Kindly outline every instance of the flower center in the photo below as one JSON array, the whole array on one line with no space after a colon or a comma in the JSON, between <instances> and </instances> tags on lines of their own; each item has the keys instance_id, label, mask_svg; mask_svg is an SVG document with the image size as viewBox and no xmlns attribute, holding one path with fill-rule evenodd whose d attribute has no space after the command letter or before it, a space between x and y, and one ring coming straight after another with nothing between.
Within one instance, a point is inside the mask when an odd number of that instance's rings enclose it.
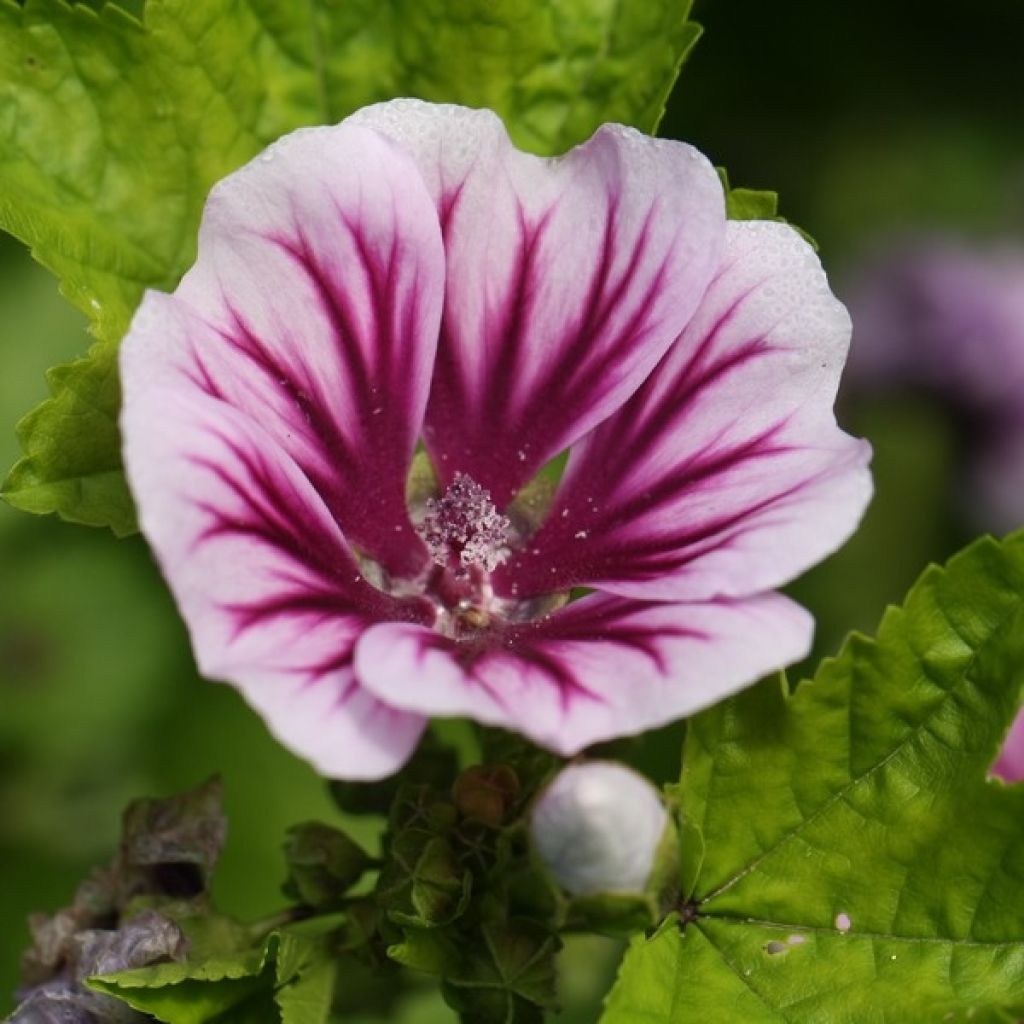
<instances>
[{"instance_id":1,"label":"flower center","mask_svg":"<svg viewBox=\"0 0 1024 1024\"><path fill-rule=\"evenodd\" d=\"M466 474L458 472L442 496L426 500L417 531L424 541L435 565L425 581L424 591L438 609L437 630L454 635L488 628L494 611L494 596L490 583L490 573L509 557L512 537L512 524L508 517L499 512L487 490Z\"/></svg>"},{"instance_id":2,"label":"flower center","mask_svg":"<svg viewBox=\"0 0 1024 1024\"><path fill-rule=\"evenodd\" d=\"M508 558L511 524L509 518L499 513L488 491L466 474L458 472L441 498L426 500L424 517L417 529L436 564L462 577L474 569L490 573Z\"/></svg>"}]
</instances>

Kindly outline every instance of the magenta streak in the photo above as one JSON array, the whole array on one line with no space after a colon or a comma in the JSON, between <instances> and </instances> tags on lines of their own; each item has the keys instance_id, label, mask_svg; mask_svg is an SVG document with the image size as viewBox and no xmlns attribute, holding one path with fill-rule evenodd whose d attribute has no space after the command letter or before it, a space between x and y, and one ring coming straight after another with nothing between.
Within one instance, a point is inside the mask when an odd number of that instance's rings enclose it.
<instances>
[{"instance_id":1,"label":"magenta streak","mask_svg":"<svg viewBox=\"0 0 1024 1024\"><path fill-rule=\"evenodd\" d=\"M185 369L186 376L197 388L210 397L222 401L227 401L224 394L213 378L207 366L194 345L190 345L192 360L197 371L197 374Z\"/></svg>"},{"instance_id":2,"label":"magenta streak","mask_svg":"<svg viewBox=\"0 0 1024 1024\"><path fill-rule=\"evenodd\" d=\"M616 199L606 215L606 224L601 261L584 308L584 315L579 325L573 329L574 339L570 347L559 351L559 365L551 376L567 378L566 389L570 394L590 395L595 387L595 379L608 375L607 359L614 358L618 349L634 344L642 334L641 327L650 314L650 307L662 290L669 260L667 255L656 270L643 295L634 301L634 310L626 324L611 339L602 339L606 322L624 298L639 270L642 257L649 244L650 234L658 206L655 202L648 211L632 249L629 262L610 294L604 296L617 244L615 226L618 204Z\"/></svg>"},{"instance_id":3,"label":"magenta streak","mask_svg":"<svg viewBox=\"0 0 1024 1024\"><path fill-rule=\"evenodd\" d=\"M675 346L681 344L682 336L676 340L635 397L616 415L614 429L617 441L610 451L603 450L600 456L605 475L609 473L609 457L617 468L627 465L637 452L647 451L659 437L673 430L686 411L694 396L755 356L770 351L763 336L752 340L701 372L697 372L717 341L720 334L735 318L747 298L755 291L756 285L742 294L724 311L687 362L675 374L672 383L666 386L658 380L659 374L665 372L665 363L673 357ZM659 390L663 393L659 402L653 396ZM621 443L624 437L629 437L629 444Z\"/></svg>"},{"instance_id":4,"label":"magenta streak","mask_svg":"<svg viewBox=\"0 0 1024 1024\"><path fill-rule=\"evenodd\" d=\"M693 531L660 537L629 545L629 566L615 566L616 574L635 579L679 569L711 551L731 544L739 537L757 528L759 524L750 521L760 513L776 507L808 486L809 481L803 480L733 515L714 520Z\"/></svg>"},{"instance_id":5,"label":"magenta streak","mask_svg":"<svg viewBox=\"0 0 1024 1024\"><path fill-rule=\"evenodd\" d=\"M409 459L401 424L394 416L395 403L384 401L392 393L401 394L401 383L381 379L378 387L371 386L370 375L379 373L382 367L369 365L357 338L354 315L334 289L312 256L312 250L297 225L298 249L288 238L272 237L267 239L295 260L313 286L339 346L339 354L346 371L355 376L355 392L364 412L357 422L379 424L373 437L350 438L330 411L330 405L315 381L280 360L256 337L244 319L224 295L224 303L235 324L235 333L218 332L262 371L274 387L283 389L300 411L322 454L318 461L299 454L301 465L344 531L395 570L404 570L422 554L417 539L405 528L404 475ZM376 350L384 363L390 365L397 332L387 291L400 263L394 242L383 276L359 231L344 221L365 263L370 282L380 344ZM412 330L418 308L410 302L403 333ZM376 419L370 409L379 402L392 414ZM380 499L372 510L363 506L370 491ZM356 443L374 460L371 467L357 450ZM404 527L400 537L394 531L395 525ZM395 555L396 543L404 548ZM385 472L375 470L382 464Z\"/></svg>"},{"instance_id":6,"label":"magenta streak","mask_svg":"<svg viewBox=\"0 0 1024 1024\"><path fill-rule=\"evenodd\" d=\"M307 377L304 381L298 379L292 367L276 359L260 339L256 337L244 318L224 295L225 307L232 319L236 333L228 333L215 328L224 340L250 360L276 388L282 388L299 409L321 447L330 457L351 467L354 460L348 441L333 418L326 413L326 405L316 383ZM319 467L304 465L304 469L312 477Z\"/></svg>"},{"instance_id":7,"label":"magenta streak","mask_svg":"<svg viewBox=\"0 0 1024 1024\"><path fill-rule=\"evenodd\" d=\"M380 262L370 250L364 235L340 207L335 204L336 214L348 231L355 245L361 261L369 277L375 327L375 345L371 346L371 353L379 357L379 362L374 368L376 380L391 380L393 369L392 358L400 347L400 340L402 336L396 328L393 298L397 287L396 278L400 263L397 252L398 244L397 232L391 233L387 259L383 274ZM393 218L397 216L397 211L393 211Z\"/></svg>"},{"instance_id":8,"label":"magenta streak","mask_svg":"<svg viewBox=\"0 0 1024 1024\"><path fill-rule=\"evenodd\" d=\"M508 405L511 395L518 392L521 375L529 373L529 367L524 364L524 356L531 327L536 284L537 251L554 209L549 207L531 226L521 203L517 202L519 233L515 263L516 273L505 291L502 305L497 311L486 310L485 331L490 348L498 356L489 366L489 385L486 395L486 406L480 411L496 423L508 424L511 429Z\"/></svg>"},{"instance_id":9,"label":"magenta streak","mask_svg":"<svg viewBox=\"0 0 1024 1024\"><path fill-rule=\"evenodd\" d=\"M233 533L255 537L282 551L323 579L334 582L355 571L354 563L346 556L343 561L334 564L326 557L330 549L337 546L325 537L318 523L309 515L302 502L292 493L291 498L282 491L264 468L257 465L228 440L222 439L240 461L262 494L255 493L244 486L219 464L198 456L191 459L192 463L209 471L244 504L254 518L249 520L234 517L208 502L199 503L213 518L213 524L198 535L193 544L198 547L208 539ZM286 518L284 512L262 500L264 495L288 508L290 518ZM319 550L313 542L314 537L321 540L326 550Z\"/></svg>"},{"instance_id":10,"label":"magenta streak","mask_svg":"<svg viewBox=\"0 0 1024 1024\"><path fill-rule=\"evenodd\" d=\"M268 240L293 259L309 281L330 324L339 348L339 355L346 370L354 379L353 393L361 396L368 395L372 384L372 374L367 364L365 349L359 344L355 317L343 298L337 294L316 261L302 232L296 227L299 243L298 249L288 238L268 235Z\"/></svg>"},{"instance_id":11,"label":"magenta streak","mask_svg":"<svg viewBox=\"0 0 1024 1024\"><path fill-rule=\"evenodd\" d=\"M618 503L611 502L611 509L606 506L601 510L608 513L601 518L607 523L612 520L626 527L635 520L645 517L660 507L674 503L689 492L706 487L710 481L748 462L790 454L797 450L792 444L772 444L787 425L786 421L774 425L758 435L724 450L708 455L705 449L650 486Z\"/></svg>"},{"instance_id":12,"label":"magenta streak","mask_svg":"<svg viewBox=\"0 0 1024 1024\"><path fill-rule=\"evenodd\" d=\"M656 206L649 210L631 252L630 261L609 294L605 295L617 245L616 223L617 205L617 200L607 209L601 256L592 276L588 295L577 324L565 331L570 343L558 347L554 364L547 372L548 379L556 381L565 400L558 407L563 424L576 418L583 403L589 404L602 394L601 381L609 376L608 363L622 356L626 348L635 348L650 326L645 327L655 298L663 291L668 262L667 257L655 271L643 294L633 301L633 310L626 323L612 336L606 335L604 325L617 305L622 302L639 269L643 254L648 244ZM551 414L551 396L546 388L535 388L520 415L518 427L513 427L513 433L533 423L544 423ZM553 453L539 450L535 453L538 461Z\"/></svg>"},{"instance_id":13,"label":"magenta streak","mask_svg":"<svg viewBox=\"0 0 1024 1024\"><path fill-rule=\"evenodd\" d=\"M439 219L443 241L447 241L451 223L462 197L467 178L463 178L457 185L444 189L440 200Z\"/></svg>"}]
</instances>

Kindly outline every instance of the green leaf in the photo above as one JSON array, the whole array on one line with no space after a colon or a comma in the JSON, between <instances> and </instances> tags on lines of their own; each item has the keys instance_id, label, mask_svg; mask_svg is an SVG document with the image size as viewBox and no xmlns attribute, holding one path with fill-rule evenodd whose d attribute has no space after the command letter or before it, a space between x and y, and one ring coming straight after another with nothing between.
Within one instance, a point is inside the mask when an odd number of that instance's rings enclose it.
<instances>
[{"instance_id":1,"label":"green leaf","mask_svg":"<svg viewBox=\"0 0 1024 1024\"><path fill-rule=\"evenodd\" d=\"M280 934L277 955L275 1000L280 1010L282 1024L323 1024L327 1021L333 997L337 967L330 942L326 937L313 938L286 930Z\"/></svg>"},{"instance_id":2,"label":"green leaf","mask_svg":"<svg viewBox=\"0 0 1024 1024\"><path fill-rule=\"evenodd\" d=\"M89 980L90 988L117 997L134 1008L169 1024L325 1024L333 996L336 966L329 935L316 933L320 929L301 926L276 932L258 945L240 949L208 950L195 951L187 962L161 964ZM332 928L337 922L333 917L325 920Z\"/></svg>"},{"instance_id":3,"label":"green leaf","mask_svg":"<svg viewBox=\"0 0 1024 1024\"><path fill-rule=\"evenodd\" d=\"M97 11L57 0L0 1L0 226L30 244L37 259L59 276L64 295L89 316L98 342L87 357L50 372L52 398L21 422L18 433L25 453L2 487L5 500L19 508L130 533L135 522L119 459L116 347L145 288L172 289L193 259L200 211L211 185L277 137L304 124L333 122L366 104L401 94L494 108L505 118L517 143L541 153L556 153L587 137L604 120L618 120L652 132L684 57L698 37L686 0L625 4L612 0L554 0L544 5L516 0L419 0L281 3L276 0L149 0L144 25L111 5Z\"/></svg>"},{"instance_id":4,"label":"green leaf","mask_svg":"<svg viewBox=\"0 0 1024 1024\"><path fill-rule=\"evenodd\" d=\"M605 1024L679 1020L678 1006L700 1019L741 1019L755 1024L799 1020L917 1022L1024 1002L1024 786L1007 786L986 776L1020 703L1024 666L1024 533L1002 542L983 539L953 559L945 569L929 568L902 607L885 614L876 641L857 636L791 695L773 679L691 720L678 794L690 837L699 832L703 846L683 868L691 884L683 908L685 931L672 918L652 940L635 939L604 1017Z\"/></svg>"},{"instance_id":5,"label":"green leaf","mask_svg":"<svg viewBox=\"0 0 1024 1024\"><path fill-rule=\"evenodd\" d=\"M183 963L167 963L90 979L89 987L119 998L134 1008L168 1024L205 1024L224 1020L241 1007L256 1004L272 1009L273 985L264 974L268 950L257 948L225 953ZM271 1013L266 1019L273 1021L277 1018Z\"/></svg>"},{"instance_id":6,"label":"green leaf","mask_svg":"<svg viewBox=\"0 0 1024 1024\"><path fill-rule=\"evenodd\" d=\"M508 1024L544 1020L539 1007L554 1008L556 1004L555 954L558 948L558 940L540 925L526 920L486 923L481 930L481 940L466 949L458 970L445 974L444 997L462 1016L462 1020L486 1024L504 1022Z\"/></svg>"}]
</instances>

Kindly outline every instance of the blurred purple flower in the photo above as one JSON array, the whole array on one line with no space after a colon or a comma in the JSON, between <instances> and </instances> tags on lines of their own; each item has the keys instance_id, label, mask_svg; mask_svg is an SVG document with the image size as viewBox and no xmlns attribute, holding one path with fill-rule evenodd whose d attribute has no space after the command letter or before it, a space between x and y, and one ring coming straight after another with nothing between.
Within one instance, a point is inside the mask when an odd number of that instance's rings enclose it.
<instances>
[{"instance_id":1,"label":"blurred purple flower","mask_svg":"<svg viewBox=\"0 0 1024 1024\"><path fill-rule=\"evenodd\" d=\"M922 239L904 241L864 264L849 296L855 331L846 381L848 391L870 392L905 388L927 391L952 411L964 428L966 457L965 480L958 494L964 514L974 527L1002 533L1024 524L1024 247L1007 244L981 248L952 240ZM1018 717L993 772L1010 781L1024 779L1024 711Z\"/></svg>"},{"instance_id":2,"label":"blurred purple flower","mask_svg":"<svg viewBox=\"0 0 1024 1024\"><path fill-rule=\"evenodd\" d=\"M398 100L365 110L337 126L295 132L214 188L204 212L197 261L173 295L147 293L122 348L125 459L143 527L184 614L203 673L235 683L283 741L332 777L375 778L394 772L413 750L429 716L464 716L517 731L562 754L681 718L803 655L810 643L811 617L775 589L835 549L854 530L871 492L868 445L839 431L831 409L849 341L849 320L809 246L789 226L767 222L726 223L722 188L711 164L693 148L610 124L560 160L546 160L517 151L494 113ZM514 499L547 463L569 448L568 468L542 523L533 522ZM420 437L438 478L436 495L406 500L410 466ZM579 586L598 591L569 603Z\"/></svg>"},{"instance_id":3,"label":"blurred purple flower","mask_svg":"<svg viewBox=\"0 0 1024 1024\"><path fill-rule=\"evenodd\" d=\"M855 330L845 388L851 392L915 389L930 393L950 409L964 427L967 464L961 498L965 515L976 528L1005 532L1024 523L1024 248L1007 245L976 249L954 241L921 238L898 243L863 265L848 295Z\"/></svg>"}]
</instances>

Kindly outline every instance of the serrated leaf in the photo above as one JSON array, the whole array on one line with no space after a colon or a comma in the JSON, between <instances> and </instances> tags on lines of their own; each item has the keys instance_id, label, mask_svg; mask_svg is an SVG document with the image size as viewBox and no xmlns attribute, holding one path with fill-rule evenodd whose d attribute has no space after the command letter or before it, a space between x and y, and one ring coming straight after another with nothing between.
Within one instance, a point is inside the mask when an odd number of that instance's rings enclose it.
<instances>
[{"instance_id":1,"label":"serrated leaf","mask_svg":"<svg viewBox=\"0 0 1024 1024\"><path fill-rule=\"evenodd\" d=\"M275 932L260 944L240 949L206 950L182 963L166 963L90 979L89 987L120 999L128 1005L167 1024L302 1024L322 1024L327 1020L334 989L336 965L328 935L317 933L335 927L338 921L331 916L323 927L307 926Z\"/></svg>"},{"instance_id":2,"label":"serrated leaf","mask_svg":"<svg viewBox=\"0 0 1024 1024\"><path fill-rule=\"evenodd\" d=\"M606 1024L679 1020L678 1006L700 1019L741 1019L755 1024L810 1020L908 1024L1020 1004L1024 998L1024 786L1008 787L986 776L1018 707L1024 675L1024 533L1001 543L985 538L953 559L945 569L929 568L901 608L889 609L874 640L855 637L792 695L773 680L694 718L689 730L678 796L691 833L703 836L703 856L688 865L692 885L684 934L672 920L651 941L635 940L603 1019Z\"/></svg>"},{"instance_id":3,"label":"serrated leaf","mask_svg":"<svg viewBox=\"0 0 1024 1024\"><path fill-rule=\"evenodd\" d=\"M700 32L688 18L690 3L665 0L633 5L607 0L559 0L546 4L524 4L518 0L421 0L283 3L272 0L148 0L144 25L115 7L68 6L60 0L0 1L0 226L30 244L36 257L59 277L63 293L90 317L99 344L83 359L51 372L52 398L23 420L18 432L25 454L3 485L2 495L13 505L127 533L135 524L121 468L117 426L116 346L145 287L172 289L193 258L200 210L211 185L280 135L304 124L333 122L365 104L403 94L491 107L504 116L519 144L539 152L559 152L588 136L601 121L617 120L653 131L682 61Z\"/></svg>"},{"instance_id":4,"label":"serrated leaf","mask_svg":"<svg viewBox=\"0 0 1024 1024\"><path fill-rule=\"evenodd\" d=\"M482 942L477 942L466 948L458 969L445 975L445 997L467 1021L516 1023L543 1019L539 1007L553 1008L556 1004L555 954L558 948L558 940L539 924L526 920L486 923L481 930Z\"/></svg>"},{"instance_id":5,"label":"serrated leaf","mask_svg":"<svg viewBox=\"0 0 1024 1024\"><path fill-rule=\"evenodd\" d=\"M330 943L325 937L314 938L284 930L279 936L277 952L275 1001L280 1010L281 1024L323 1024L327 1021L333 996L337 967Z\"/></svg>"},{"instance_id":6,"label":"serrated leaf","mask_svg":"<svg viewBox=\"0 0 1024 1024\"><path fill-rule=\"evenodd\" d=\"M266 959L265 951L259 949L184 963L169 963L90 979L89 987L118 998L134 1008L168 1024L211 1024L248 1005L251 1015L253 1002L272 1008L273 984L262 974Z\"/></svg>"}]
</instances>

